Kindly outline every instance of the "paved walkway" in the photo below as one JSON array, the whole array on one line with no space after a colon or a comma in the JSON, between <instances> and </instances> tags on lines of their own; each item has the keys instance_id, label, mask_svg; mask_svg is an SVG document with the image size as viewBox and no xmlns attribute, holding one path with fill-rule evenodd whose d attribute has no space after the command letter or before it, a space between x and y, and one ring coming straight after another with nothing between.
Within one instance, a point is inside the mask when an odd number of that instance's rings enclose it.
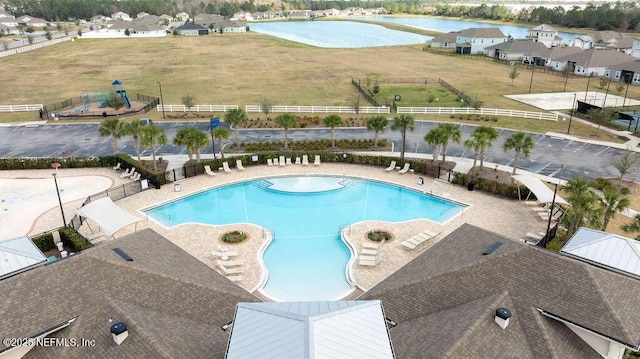
<instances>
[{"instance_id":1,"label":"paved walkway","mask_svg":"<svg viewBox=\"0 0 640 359\"><path fill-rule=\"evenodd\" d=\"M628 131L612 129L604 126L599 126L596 124L575 116L571 116L561 112L556 111L553 112L568 119L571 118L571 121L575 121L594 128L599 128L604 131L611 133L617 136L623 136L630 139L624 143L617 143L595 140L588 138L581 137L570 135L563 133L551 132L547 132L546 135L553 137L563 138L583 142L613 147L623 149L634 150L632 151L640 152L640 148L637 147L640 143L640 137L636 137L632 132Z\"/></svg>"}]
</instances>

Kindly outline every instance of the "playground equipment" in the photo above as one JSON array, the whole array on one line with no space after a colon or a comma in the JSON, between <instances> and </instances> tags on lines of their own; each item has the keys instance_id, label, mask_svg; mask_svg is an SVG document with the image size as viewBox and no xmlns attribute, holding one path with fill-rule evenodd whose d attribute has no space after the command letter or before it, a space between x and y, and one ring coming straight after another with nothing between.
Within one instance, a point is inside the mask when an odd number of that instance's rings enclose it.
<instances>
[{"instance_id":1,"label":"playground equipment","mask_svg":"<svg viewBox=\"0 0 640 359\"><path fill-rule=\"evenodd\" d=\"M121 96L121 97L124 101L126 107L129 108L131 107L131 103L128 97L126 92L123 87L122 82L118 80L115 80L112 84L112 88L113 92Z\"/></svg>"},{"instance_id":2,"label":"playground equipment","mask_svg":"<svg viewBox=\"0 0 640 359\"><path fill-rule=\"evenodd\" d=\"M100 108L106 107L106 104L111 95L111 92L102 92L94 91L93 93L91 92L84 93L81 97L83 105L83 109L76 109L76 112L90 112L89 106L90 107L92 103L98 103Z\"/></svg>"}]
</instances>

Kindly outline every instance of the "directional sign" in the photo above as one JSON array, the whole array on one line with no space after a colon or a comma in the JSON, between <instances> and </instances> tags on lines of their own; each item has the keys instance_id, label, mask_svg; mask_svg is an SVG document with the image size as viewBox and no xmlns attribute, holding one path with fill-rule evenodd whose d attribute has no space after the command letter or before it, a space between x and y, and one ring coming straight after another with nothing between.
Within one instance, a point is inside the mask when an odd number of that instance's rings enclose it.
<instances>
[{"instance_id":1,"label":"directional sign","mask_svg":"<svg viewBox=\"0 0 640 359\"><path fill-rule=\"evenodd\" d=\"M217 128L220 124L220 118L218 117L211 117L210 119L210 123L211 129Z\"/></svg>"}]
</instances>

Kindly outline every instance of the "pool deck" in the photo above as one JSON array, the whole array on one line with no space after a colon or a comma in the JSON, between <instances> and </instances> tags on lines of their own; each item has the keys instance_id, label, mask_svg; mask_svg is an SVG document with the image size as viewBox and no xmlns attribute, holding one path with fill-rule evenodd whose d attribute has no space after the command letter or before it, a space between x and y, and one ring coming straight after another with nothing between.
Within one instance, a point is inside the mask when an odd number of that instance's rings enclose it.
<instances>
[{"instance_id":1,"label":"pool deck","mask_svg":"<svg viewBox=\"0 0 640 359\"><path fill-rule=\"evenodd\" d=\"M142 209L210 188L254 179L284 175L338 175L377 180L395 184L440 196L470 205L463 213L442 224L426 220L416 220L400 223L374 222L362 222L353 224L344 231L355 253L359 253L367 232L373 229L383 229L393 233L394 239L385 244L382 260L378 265L371 267L359 266L357 260L353 261L352 272L357 284L357 290L346 298L352 299L375 285L413 259L463 223L469 223L502 235L517 242L529 232L546 231L547 222L543 220L529 207L517 201L503 199L481 191L468 191L466 187L456 186L443 181L425 177L423 186L417 184L418 175L409 173L387 172L381 167L345 164L323 163L319 166L307 166L295 165L270 167L265 165L251 166L242 171L234 169L231 173L218 172L214 177L203 175L179 181L181 190L176 193L174 185L165 185L160 190L151 189L116 202L119 206L145 219L135 225L129 225L115 234L116 238L146 227L150 227L181 248L211 267L222 272L211 252L221 246L230 250L237 250L240 254L232 259L245 261L242 279L237 284L262 298L266 299L257 289L263 280L264 271L260 263L261 253L268 244L269 234L263 228L252 224L238 224L219 226L196 224L185 224L168 229L145 216ZM60 209L55 207L40 215L32 227L30 234L40 233L56 226L60 220ZM65 169L61 170L62 176L98 175L111 177L115 186L128 181L119 178L119 173L110 169ZM434 239L410 251L401 245L402 241L427 229L441 233ZM248 240L238 244L223 244L219 238L223 233L233 229L244 230L249 236ZM29 177L44 174L50 176L50 171L39 173L35 171L2 171L1 177ZM79 200L64 204L68 220L83 201ZM98 230L96 225L89 221L79 230L88 237Z\"/></svg>"}]
</instances>

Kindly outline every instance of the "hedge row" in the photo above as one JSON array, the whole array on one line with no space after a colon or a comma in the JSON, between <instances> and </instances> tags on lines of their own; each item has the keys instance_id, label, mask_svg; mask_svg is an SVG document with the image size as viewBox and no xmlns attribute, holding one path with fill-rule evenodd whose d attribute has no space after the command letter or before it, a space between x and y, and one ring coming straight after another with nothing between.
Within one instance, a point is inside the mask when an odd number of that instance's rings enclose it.
<instances>
[{"instance_id":1,"label":"hedge row","mask_svg":"<svg viewBox=\"0 0 640 359\"><path fill-rule=\"evenodd\" d=\"M77 252L90 248L91 246L77 231L70 227L58 228L60 234L60 238L64 245L70 248L72 251ZM56 248L53 238L52 232L47 232L32 238L30 238L43 253Z\"/></svg>"},{"instance_id":2,"label":"hedge row","mask_svg":"<svg viewBox=\"0 0 640 359\"><path fill-rule=\"evenodd\" d=\"M301 141L292 141L288 142L289 149L295 151L319 151L331 149L332 145L332 140L323 140ZM374 148L374 143L373 139L341 139L335 141L336 147L342 150L368 150ZM265 142L243 143L240 145L248 152L276 151L284 148L284 141L274 141L272 142ZM383 139L378 140L378 148L385 148L387 145L387 140Z\"/></svg>"},{"instance_id":3,"label":"hedge row","mask_svg":"<svg viewBox=\"0 0 640 359\"><path fill-rule=\"evenodd\" d=\"M506 184L483 178L477 177L473 179L474 185L474 189L480 190L513 199L525 198L529 197L530 198L535 199L535 195L525 186L518 186L514 184ZM471 175L460 173L455 173L452 183L464 186L467 185L471 178Z\"/></svg>"}]
</instances>

